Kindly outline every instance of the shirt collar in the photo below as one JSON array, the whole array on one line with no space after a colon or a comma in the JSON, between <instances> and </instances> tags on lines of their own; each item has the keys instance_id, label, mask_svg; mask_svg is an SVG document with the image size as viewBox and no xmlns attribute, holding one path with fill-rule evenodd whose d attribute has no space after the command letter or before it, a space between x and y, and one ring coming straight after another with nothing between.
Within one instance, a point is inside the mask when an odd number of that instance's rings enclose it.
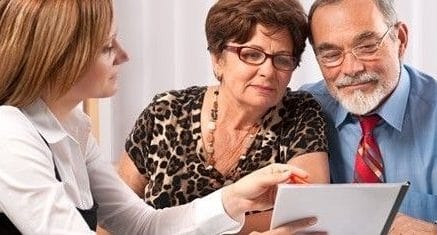
<instances>
[{"instance_id":1,"label":"shirt collar","mask_svg":"<svg viewBox=\"0 0 437 235\"><path fill-rule=\"evenodd\" d=\"M338 102L337 101L338 108L336 113L335 122L335 127L338 128L341 124L345 122L347 117L348 117L348 111Z\"/></svg>"},{"instance_id":2,"label":"shirt collar","mask_svg":"<svg viewBox=\"0 0 437 235\"><path fill-rule=\"evenodd\" d=\"M37 99L34 103L22 109L22 111L32 122L35 127L38 131L44 138L47 142L51 144L56 143L69 136L73 139L81 136L77 136L77 134L85 133L89 133L91 127L89 117L80 110L75 109L70 116L65 122L61 123L54 115L42 99Z\"/></svg>"},{"instance_id":3,"label":"shirt collar","mask_svg":"<svg viewBox=\"0 0 437 235\"><path fill-rule=\"evenodd\" d=\"M410 91L410 80L409 75L405 68L402 66L399 82L396 88L389 98L383 103L377 111L377 114L383 118L387 123L399 131L401 131L408 99Z\"/></svg>"},{"instance_id":4,"label":"shirt collar","mask_svg":"<svg viewBox=\"0 0 437 235\"><path fill-rule=\"evenodd\" d=\"M399 131L401 131L408 99L410 88L410 80L409 75L403 65L402 67L400 77L398 84L392 94L388 98L375 112L386 122L393 127ZM335 127L337 128L341 125L347 120L349 112L338 102L338 106L335 118Z\"/></svg>"}]
</instances>

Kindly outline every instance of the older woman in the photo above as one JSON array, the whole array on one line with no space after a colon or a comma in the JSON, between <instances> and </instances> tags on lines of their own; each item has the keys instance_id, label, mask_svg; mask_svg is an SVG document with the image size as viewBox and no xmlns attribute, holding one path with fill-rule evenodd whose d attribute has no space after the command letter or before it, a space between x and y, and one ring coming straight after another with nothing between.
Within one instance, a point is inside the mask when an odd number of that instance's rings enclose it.
<instances>
[{"instance_id":1,"label":"older woman","mask_svg":"<svg viewBox=\"0 0 437 235\"><path fill-rule=\"evenodd\" d=\"M299 63L304 50L308 29L305 12L297 0L219 0L209 11L206 22L206 34L215 76L219 82L218 86L204 87L191 87L184 90L172 91L157 95L139 117L126 143L127 154L122 161L122 174L126 181L140 194L144 194L146 202L156 208L164 208L183 204L204 196L226 185L255 170L274 162L287 163L297 166L309 172L307 180L312 183L326 183L330 180L327 159L327 143L325 135L326 127L320 107L310 94L301 92L292 92L287 88L293 72ZM247 230L268 229L269 212L247 215Z\"/></svg>"}]
</instances>

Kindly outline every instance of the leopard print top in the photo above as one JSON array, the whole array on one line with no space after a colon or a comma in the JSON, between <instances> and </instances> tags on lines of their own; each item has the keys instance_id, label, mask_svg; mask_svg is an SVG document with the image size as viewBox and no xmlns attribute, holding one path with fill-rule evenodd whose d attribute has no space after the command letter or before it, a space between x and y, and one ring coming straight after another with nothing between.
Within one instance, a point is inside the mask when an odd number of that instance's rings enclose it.
<instances>
[{"instance_id":1,"label":"leopard print top","mask_svg":"<svg viewBox=\"0 0 437 235\"><path fill-rule=\"evenodd\" d=\"M306 153L322 151L327 152L326 125L320 106L309 93L287 90L281 103L272 108L264 115L261 128L248 151L245 160L240 159L237 165L228 175L224 176L215 169L207 169L206 159L207 155L204 151L200 124L202 103L207 87L191 87L184 90L166 92L155 96L152 102L140 115L126 142L125 148L141 174L148 179L149 183L145 190L145 199L147 203L156 208L164 208L184 204L210 193L237 180L247 174L274 162L285 163L292 158Z\"/></svg>"}]
</instances>

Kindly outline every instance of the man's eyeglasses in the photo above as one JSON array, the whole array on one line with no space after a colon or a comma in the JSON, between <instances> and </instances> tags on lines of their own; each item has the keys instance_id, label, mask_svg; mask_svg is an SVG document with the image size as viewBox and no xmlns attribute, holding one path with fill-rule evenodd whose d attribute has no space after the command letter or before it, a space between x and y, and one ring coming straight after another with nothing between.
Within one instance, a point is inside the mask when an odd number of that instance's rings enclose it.
<instances>
[{"instance_id":1,"label":"man's eyeglasses","mask_svg":"<svg viewBox=\"0 0 437 235\"><path fill-rule=\"evenodd\" d=\"M350 52L356 59L364 61L369 61L377 59L379 56L378 51L383 41L389 33L393 26L392 24L380 38L375 41L366 42L359 45L355 47L348 51L338 49L334 49L322 50L317 53L317 57L320 63L327 67L335 67L341 65L343 62L346 54Z\"/></svg>"},{"instance_id":2,"label":"man's eyeglasses","mask_svg":"<svg viewBox=\"0 0 437 235\"><path fill-rule=\"evenodd\" d=\"M239 59L244 62L251 65L260 65L264 63L268 59L266 58L271 58L273 66L278 70L291 71L295 69L297 65L297 61L292 55L286 54L269 54L259 49L254 48L245 46L235 47L237 46L232 46L226 45L225 49L238 54Z\"/></svg>"}]
</instances>

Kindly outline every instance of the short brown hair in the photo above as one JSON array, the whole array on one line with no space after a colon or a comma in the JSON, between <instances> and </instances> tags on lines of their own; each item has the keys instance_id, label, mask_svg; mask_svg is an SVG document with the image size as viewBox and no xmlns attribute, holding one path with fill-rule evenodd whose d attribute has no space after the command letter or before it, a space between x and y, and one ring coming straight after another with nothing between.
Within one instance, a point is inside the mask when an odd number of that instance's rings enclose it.
<instances>
[{"instance_id":1,"label":"short brown hair","mask_svg":"<svg viewBox=\"0 0 437 235\"><path fill-rule=\"evenodd\" d=\"M218 0L211 8L208 13L205 26L207 40L210 52L216 55L221 54L224 49L226 44L231 41L238 43L244 43L250 40L253 35L256 24L260 24L270 29L277 30L287 30L289 33L294 45L293 54L299 64L303 52L305 48L305 43L309 29L305 12L301 4L296 0Z\"/></svg>"},{"instance_id":2,"label":"short brown hair","mask_svg":"<svg viewBox=\"0 0 437 235\"><path fill-rule=\"evenodd\" d=\"M0 103L19 107L23 107L33 102L45 92L54 98L62 96L72 87L93 62L108 38L113 18L112 0L88 0L84 1L68 0L0 0L0 57L2 61L0 65Z\"/></svg>"}]
</instances>

